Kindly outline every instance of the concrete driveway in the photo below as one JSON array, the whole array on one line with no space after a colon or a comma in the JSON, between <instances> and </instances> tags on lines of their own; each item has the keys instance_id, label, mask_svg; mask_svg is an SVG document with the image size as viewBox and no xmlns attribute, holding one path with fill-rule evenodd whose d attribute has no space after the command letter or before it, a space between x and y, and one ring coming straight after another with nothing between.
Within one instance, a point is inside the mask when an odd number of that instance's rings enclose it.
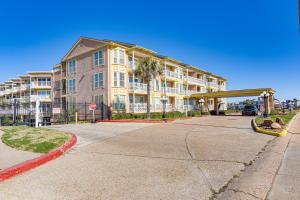
<instances>
[{"instance_id":1,"label":"concrete driveway","mask_svg":"<svg viewBox=\"0 0 300 200\"><path fill-rule=\"evenodd\" d=\"M87 125L56 127L62 130L69 130L83 138L77 147L64 156L31 171L0 184L0 199L31 199L35 200L52 199L68 199L72 200L101 199L208 199L217 193L236 175L249 164L273 137L254 133L249 125L252 118L233 116L230 117L205 117L179 121L168 124L107 124Z\"/></svg>"}]
</instances>

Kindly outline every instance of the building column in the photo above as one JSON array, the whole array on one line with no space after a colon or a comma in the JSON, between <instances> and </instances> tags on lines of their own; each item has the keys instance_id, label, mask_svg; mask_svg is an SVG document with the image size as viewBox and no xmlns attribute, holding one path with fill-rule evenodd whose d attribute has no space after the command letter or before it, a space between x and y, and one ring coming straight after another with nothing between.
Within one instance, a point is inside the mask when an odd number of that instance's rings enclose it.
<instances>
[{"instance_id":1,"label":"building column","mask_svg":"<svg viewBox=\"0 0 300 200\"><path fill-rule=\"evenodd\" d=\"M268 97L270 96L266 97L264 101L265 101L265 107L266 105L265 110L268 115L269 113L270 115L270 97Z\"/></svg>"},{"instance_id":2,"label":"building column","mask_svg":"<svg viewBox=\"0 0 300 200\"><path fill-rule=\"evenodd\" d=\"M214 110L216 113L216 115L219 115L218 100L218 98L214 98Z\"/></svg>"},{"instance_id":3,"label":"building column","mask_svg":"<svg viewBox=\"0 0 300 200\"><path fill-rule=\"evenodd\" d=\"M273 94L270 94L269 99L269 103L270 111L275 109L274 104L274 98Z\"/></svg>"},{"instance_id":4,"label":"building column","mask_svg":"<svg viewBox=\"0 0 300 200\"><path fill-rule=\"evenodd\" d=\"M209 112L208 105L208 98L206 97L204 97L204 106L203 111L205 112Z\"/></svg>"}]
</instances>

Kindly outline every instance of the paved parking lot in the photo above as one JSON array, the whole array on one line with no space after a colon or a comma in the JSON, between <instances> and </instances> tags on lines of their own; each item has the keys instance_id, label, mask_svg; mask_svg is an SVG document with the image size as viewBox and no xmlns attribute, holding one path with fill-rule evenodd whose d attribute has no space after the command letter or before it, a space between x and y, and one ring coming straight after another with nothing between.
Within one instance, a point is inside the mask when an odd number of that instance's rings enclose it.
<instances>
[{"instance_id":1,"label":"paved parking lot","mask_svg":"<svg viewBox=\"0 0 300 200\"><path fill-rule=\"evenodd\" d=\"M235 116L229 117L206 117L184 120L166 124L120 124L110 123L91 125L73 125L54 127L59 129L73 132L81 138L79 145L65 155L38 168L0 184L0 199L10 200L15 199L31 199L35 200L52 199L70 199L74 200L93 199L208 199L225 186L232 177L239 173L246 165L251 162L262 149L274 137L254 133L249 125L252 118Z\"/></svg>"}]
</instances>

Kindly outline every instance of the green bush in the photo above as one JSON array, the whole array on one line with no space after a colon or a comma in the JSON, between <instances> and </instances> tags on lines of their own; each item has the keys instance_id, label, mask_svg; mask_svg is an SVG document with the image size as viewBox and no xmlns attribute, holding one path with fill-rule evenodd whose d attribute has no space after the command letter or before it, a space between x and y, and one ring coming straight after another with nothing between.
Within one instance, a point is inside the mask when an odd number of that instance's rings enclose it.
<instances>
[{"instance_id":1,"label":"green bush","mask_svg":"<svg viewBox=\"0 0 300 200\"><path fill-rule=\"evenodd\" d=\"M12 118L8 117L9 116L5 116L2 118L1 125L4 126L12 126L13 125L13 121Z\"/></svg>"},{"instance_id":2,"label":"green bush","mask_svg":"<svg viewBox=\"0 0 300 200\"><path fill-rule=\"evenodd\" d=\"M132 119L147 119L147 113L114 113L112 117L113 120ZM185 117L185 113L178 112L174 112L162 113L156 112L154 113L150 113L150 118L153 119L170 119L181 118Z\"/></svg>"},{"instance_id":3,"label":"green bush","mask_svg":"<svg viewBox=\"0 0 300 200\"><path fill-rule=\"evenodd\" d=\"M200 117L201 116L201 112L199 111L188 111L187 115L188 113L188 117Z\"/></svg>"}]
</instances>

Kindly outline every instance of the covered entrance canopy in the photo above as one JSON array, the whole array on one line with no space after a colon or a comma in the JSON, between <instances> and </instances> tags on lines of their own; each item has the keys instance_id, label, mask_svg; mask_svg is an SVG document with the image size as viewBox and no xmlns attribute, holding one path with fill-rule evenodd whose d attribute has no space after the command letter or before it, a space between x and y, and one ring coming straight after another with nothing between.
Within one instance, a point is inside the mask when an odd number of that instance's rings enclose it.
<instances>
[{"instance_id":1,"label":"covered entrance canopy","mask_svg":"<svg viewBox=\"0 0 300 200\"><path fill-rule=\"evenodd\" d=\"M275 92L276 91L271 88L260 88L256 89L252 89L236 90L225 91L221 91L206 93L198 93L191 95L192 98L203 99L204 99L204 111L208 111L207 100L210 98L214 98L214 109L218 114L218 99L221 98L243 97L254 96L259 96L264 92L268 93L270 95L265 98L265 100L266 110L269 114L272 109L274 109L274 96Z\"/></svg>"}]
</instances>

